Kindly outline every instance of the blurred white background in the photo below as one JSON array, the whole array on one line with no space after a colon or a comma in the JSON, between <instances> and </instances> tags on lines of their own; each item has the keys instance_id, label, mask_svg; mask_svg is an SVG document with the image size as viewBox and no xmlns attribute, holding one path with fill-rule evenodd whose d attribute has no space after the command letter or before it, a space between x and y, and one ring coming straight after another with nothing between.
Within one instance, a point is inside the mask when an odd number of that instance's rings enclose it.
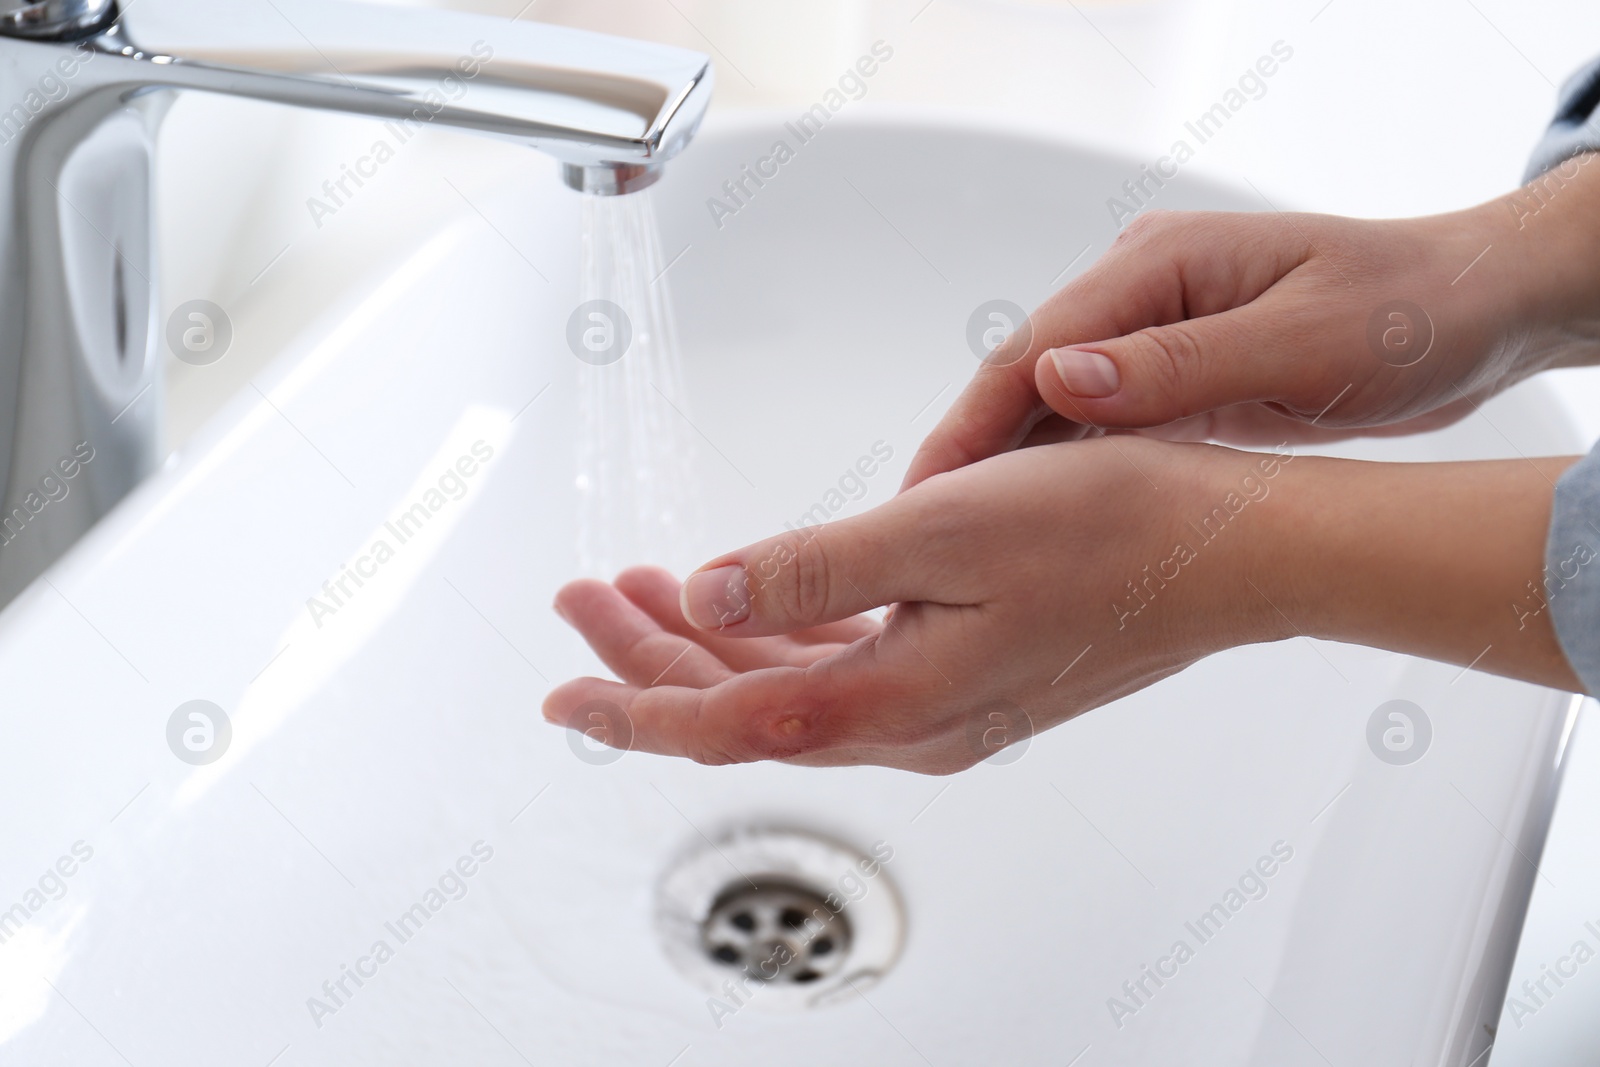
<instances>
[{"instance_id":1,"label":"blurred white background","mask_svg":"<svg viewBox=\"0 0 1600 1067\"><path fill-rule=\"evenodd\" d=\"M1153 162L1278 41L1294 50L1261 94L1201 148L1190 169L1257 190L1263 205L1377 217L1439 212L1499 196L1515 186L1553 108L1557 85L1600 49L1600 8L1588 0L879 0L438 0L437 5L670 42L712 54L718 66L714 114L752 108L801 111L877 39L895 50L856 108L958 111ZM243 309L268 289L260 281L273 270L301 277L336 277L344 251L311 224L304 201L373 139L369 123L192 95L175 106L164 135L161 193L166 307L200 296ZM1575 738L1569 779L1512 985L1514 991L1600 918L1600 867L1593 847L1600 822L1600 746L1592 721ZM1503 1021L1494 1064L1600 1062L1600 964L1593 964L1520 1028ZM458 203L407 204L403 216L376 196L355 208L374 214L365 230L404 245L462 208ZM1590 441L1600 437L1600 369L1559 373L1571 416ZM423 166L429 152L460 158L526 150L433 130L403 166ZM172 364L176 442L214 405L183 366ZM996 173L993 196L1033 175ZM229 386L214 372L205 388Z\"/></svg>"}]
</instances>

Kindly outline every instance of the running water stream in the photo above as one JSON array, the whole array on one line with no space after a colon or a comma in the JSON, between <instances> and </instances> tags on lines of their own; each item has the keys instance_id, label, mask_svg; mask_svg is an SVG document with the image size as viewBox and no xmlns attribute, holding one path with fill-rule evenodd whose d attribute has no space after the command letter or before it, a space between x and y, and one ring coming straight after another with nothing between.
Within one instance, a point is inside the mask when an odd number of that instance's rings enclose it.
<instances>
[{"instance_id":1,"label":"running water stream","mask_svg":"<svg viewBox=\"0 0 1600 1067\"><path fill-rule=\"evenodd\" d=\"M582 198L582 269L577 344L581 361L577 488L579 493L579 565L584 574L608 579L630 564L648 562L683 571L699 562L703 518L695 477L700 443L683 385L671 300L651 191L618 196Z\"/></svg>"}]
</instances>

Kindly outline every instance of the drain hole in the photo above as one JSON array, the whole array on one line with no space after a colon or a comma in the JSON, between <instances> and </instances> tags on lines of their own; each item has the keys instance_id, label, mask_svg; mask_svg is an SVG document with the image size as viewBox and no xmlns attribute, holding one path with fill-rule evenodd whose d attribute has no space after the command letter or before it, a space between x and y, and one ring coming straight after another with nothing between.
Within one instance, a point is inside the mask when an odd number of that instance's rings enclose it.
<instances>
[{"instance_id":1,"label":"drain hole","mask_svg":"<svg viewBox=\"0 0 1600 1067\"><path fill-rule=\"evenodd\" d=\"M868 854L809 832L776 827L744 827L694 845L663 872L655 900L655 926L667 958L687 979L720 999L735 985L741 1002L775 1010L819 1008L849 1000L878 981L895 964L905 940L905 919L898 893L883 868L893 857L893 849L879 841Z\"/></svg>"},{"instance_id":2,"label":"drain hole","mask_svg":"<svg viewBox=\"0 0 1600 1067\"><path fill-rule=\"evenodd\" d=\"M739 965L754 980L770 983L810 984L842 970L846 963L852 936L849 920L831 910L823 893L785 879L751 883L742 879L717 898L702 925L702 949L720 965Z\"/></svg>"}]
</instances>

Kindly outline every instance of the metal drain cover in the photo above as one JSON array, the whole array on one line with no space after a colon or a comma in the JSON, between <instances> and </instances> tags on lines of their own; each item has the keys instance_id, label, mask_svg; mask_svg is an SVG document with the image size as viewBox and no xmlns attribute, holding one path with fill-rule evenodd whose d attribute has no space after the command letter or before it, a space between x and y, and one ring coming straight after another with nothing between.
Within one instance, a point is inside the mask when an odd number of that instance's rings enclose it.
<instances>
[{"instance_id":1,"label":"metal drain cover","mask_svg":"<svg viewBox=\"0 0 1600 1067\"><path fill-rule=\"evenodd\" d=\"M802 886L768 881L763 884L741 884L724 893L702 925L702 944L708 956L719 963L739 968L760 981L808 984L838 972L848 958L851 942L849 922L842 911L835 913L824 896Z\"/></svg>"},{"instance_id":2,"label":"metal drain cover","mask_svg":"<svg viewBox=\"0 0 1600 1067\"><path fill-rule=\"evenodd\" d=\"M665 874L658 892L657 925L667 955L685 976L715 995L707 1001L716 1020L747 1004L774 1009L798 1009L851 998L875 984L899 954L905 926L899 900L882 866L892 858L893 850L881 842L868 855L817 835L791 830L744 828L682 856Z\"/></svg>"}]
</instances>

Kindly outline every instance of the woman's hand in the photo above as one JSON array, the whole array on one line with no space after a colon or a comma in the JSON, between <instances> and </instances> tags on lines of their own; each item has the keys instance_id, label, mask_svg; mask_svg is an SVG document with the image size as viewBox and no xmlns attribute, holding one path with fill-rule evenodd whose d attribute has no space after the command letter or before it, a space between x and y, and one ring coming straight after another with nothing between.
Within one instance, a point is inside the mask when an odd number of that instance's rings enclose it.
<instances>
[{"instance_id":1,"label":"woman's hand","mask_svg":"<svg viewBox=\"0 0 1600 1067\"><path fill-rule=\"evenodd\" d=\"M933 479L866 514L762 541L707 564L682 588L664 572L641 568L624 573L613 587L597 581L578 581L561 590L556 607L624 682L578 679L555 689L544 703L548 720L581 728L599 725L613 743L673 755L713 764L772 759L808 764L874 763L933 773L952 773L988 757L1000 746L1149 684L1224 646L1279 636L1282 624L1243 580L1242 537L1230 529L1168 580L1149 579L1204 516L1248 475L1269 487L1283 460L1203 446L1106 439L1015 453ZM859 613L895 604L882 624ZM1223 523L1250 523L1248 513Z\"/></svg>"},{"instance_id":2,"label":"woman's hand","mask_svg":"<svg viewBox=\"0 0 1600 1067\"><path fill-rule=\"evenodd\" d=\"M622 680L574 679L547 695L545 717L612 744L717 764L771 759L813 765L873 763L931 773L961 771L1010 743L1165 678L1210 653L1244 643L1307 635L1366 643L1565 687L1577 685L1554 637L1541 589L1553 482L1570 459L1447 464L1374 464L1120 437L1016 451L927 480L867 514L765 540L714 560L680 585L659 569L632 569L611 585L586 579L562 589L556 607ZM1571 580L1587 580L1596 555L1573 547ZM858 613L893 604L882 624Z\"/></svg>"},{"instance_id":3,"label":"woman's hand","mask_svg":"<svg viewBox=\"0 0 1600 1067\"><path fill-rule=\"evenodd\" d=\"M1397 434L1437 428L1466 414L1490 395L1547 367L1594 362L1600 341L1600 165L1586 155L1513 195L1467 211L1421 219L1376 221L1303 214L1150 213L1135 219L1094 267L1053 296L988 360L912 460L905 485L1026 444L1076 438L1103 428L1146 428L1152 436L1251 445L1336 438L1366 432Z\"/></svg>"}]
</instances>

